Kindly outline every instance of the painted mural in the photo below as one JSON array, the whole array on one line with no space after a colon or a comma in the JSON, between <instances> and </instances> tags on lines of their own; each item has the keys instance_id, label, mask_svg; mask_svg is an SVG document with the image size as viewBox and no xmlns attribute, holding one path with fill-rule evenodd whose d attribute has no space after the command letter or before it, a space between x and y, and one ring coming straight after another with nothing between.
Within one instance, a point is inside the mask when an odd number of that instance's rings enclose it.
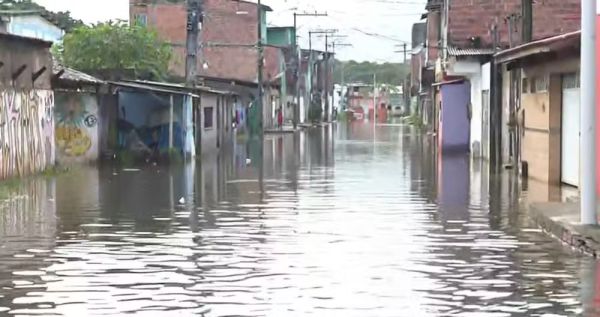
<instances>
[{"instance_id":1,"label":"painted mural","mask_svg":"<svg viewBox=\"0 0 600 317\"><path fill-rule=\"evenodd\" d=\"M54 95L52 91L48 90L16 91L8 89L0 91L0 179L15 176L21 176L41 171L53 165L55 161L54 122Z\"/></svg>"},{"instance_id":2,"label":"painted mural","mask_svg":"<svg viewBox=\"0 0 600 317\"><path fill-rule=\"evenodd\" d=\"M88 161L94 161L98 159L98 108L97 101L94 95L83 93L69 93L57 92L55 105L56 123L56 136L57 160L59 164L81 163Z\"/></svg>"}]
</instances>

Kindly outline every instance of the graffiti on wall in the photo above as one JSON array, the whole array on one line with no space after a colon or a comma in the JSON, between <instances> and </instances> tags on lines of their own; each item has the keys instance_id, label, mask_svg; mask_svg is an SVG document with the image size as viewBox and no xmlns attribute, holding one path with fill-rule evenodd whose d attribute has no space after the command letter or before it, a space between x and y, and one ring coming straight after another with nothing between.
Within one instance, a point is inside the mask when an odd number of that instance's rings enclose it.
<instances>
[{"instance_id":1,"label":"graffiti on wall","mask_svg":"<svg viewBox=\"0 0 600 317\"><path fill-rule=\"evenodd\" d=\"M94 160L98 154L98 130L97 103L95 99L92 95L79 93L56 93L56 144L58 151L58 158L59 163L80 159Z\"/></svg>"},{"instance_id":2,"label":"graffiti on wall","mask_svg":"<svg viewBox=\"0 0 600 317\"><path fill-rule=\"evenodd\" d=\"M0 179L12 176L31 174L42 170L54 164L54 95L52 91L46 90L18 91L8 89L0 91Z\"/></svg>"}]
</instances>

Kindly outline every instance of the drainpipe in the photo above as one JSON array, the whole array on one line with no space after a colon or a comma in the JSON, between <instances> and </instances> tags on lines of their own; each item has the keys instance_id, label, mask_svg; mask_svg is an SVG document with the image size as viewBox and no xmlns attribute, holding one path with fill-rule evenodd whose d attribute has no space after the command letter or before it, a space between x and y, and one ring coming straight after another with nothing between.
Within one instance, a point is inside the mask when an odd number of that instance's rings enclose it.
<instances>
[{"instance_id":1,"label":"drainpipe","mask_svg":"<svg viewBox=\"0 0 600 317\"><path fill-rule=\"evenodd\" d=\"M581 3L581 64L580 68L581 74L581 121L580 133L581 169L580 173L581 177L580 185L581 195L581 223L585 225L596 225L598 221L596 211L597 206L596 175L596 89L596 21L596 1L584 0Z\"/></svg>"}]
</instances>

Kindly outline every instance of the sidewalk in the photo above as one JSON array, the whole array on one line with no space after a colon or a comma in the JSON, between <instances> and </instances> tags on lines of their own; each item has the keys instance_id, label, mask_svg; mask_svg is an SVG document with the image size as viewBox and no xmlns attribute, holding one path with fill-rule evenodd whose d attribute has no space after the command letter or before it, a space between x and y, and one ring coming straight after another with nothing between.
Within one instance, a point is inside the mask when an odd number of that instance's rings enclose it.
<instances>
[{"instance_id":1,"label":"sidewalk","mask_svg":"<svg viewBox=\"0 0 600 317\"><path fill-rule=\"evenodd\" d=\"M545 231L562 241L562 242L571 246L586 254L590 255L596 258L600 257L600 226L588 226L580 225L580 209L578 203L534 203L529 206L529 213L531 218Z\"/></svg>"}]
</instances>

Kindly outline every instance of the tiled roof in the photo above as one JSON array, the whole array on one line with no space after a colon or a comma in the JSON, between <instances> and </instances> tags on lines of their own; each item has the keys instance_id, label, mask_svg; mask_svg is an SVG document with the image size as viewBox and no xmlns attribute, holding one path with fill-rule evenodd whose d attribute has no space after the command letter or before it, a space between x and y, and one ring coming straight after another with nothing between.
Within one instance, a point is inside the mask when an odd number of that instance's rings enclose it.
<instances>
[{"instance_id":1,"label":"tiled roof","mask_svg":"<svg viewBox=\"0 0 600 317\"><path fill-rule=\"evenodd\" d=\"M494 50L490 48L464 48L448 47L448 54L451 56L473 56L492 55L494 54Z\"/></svg>"}]
</instances>

